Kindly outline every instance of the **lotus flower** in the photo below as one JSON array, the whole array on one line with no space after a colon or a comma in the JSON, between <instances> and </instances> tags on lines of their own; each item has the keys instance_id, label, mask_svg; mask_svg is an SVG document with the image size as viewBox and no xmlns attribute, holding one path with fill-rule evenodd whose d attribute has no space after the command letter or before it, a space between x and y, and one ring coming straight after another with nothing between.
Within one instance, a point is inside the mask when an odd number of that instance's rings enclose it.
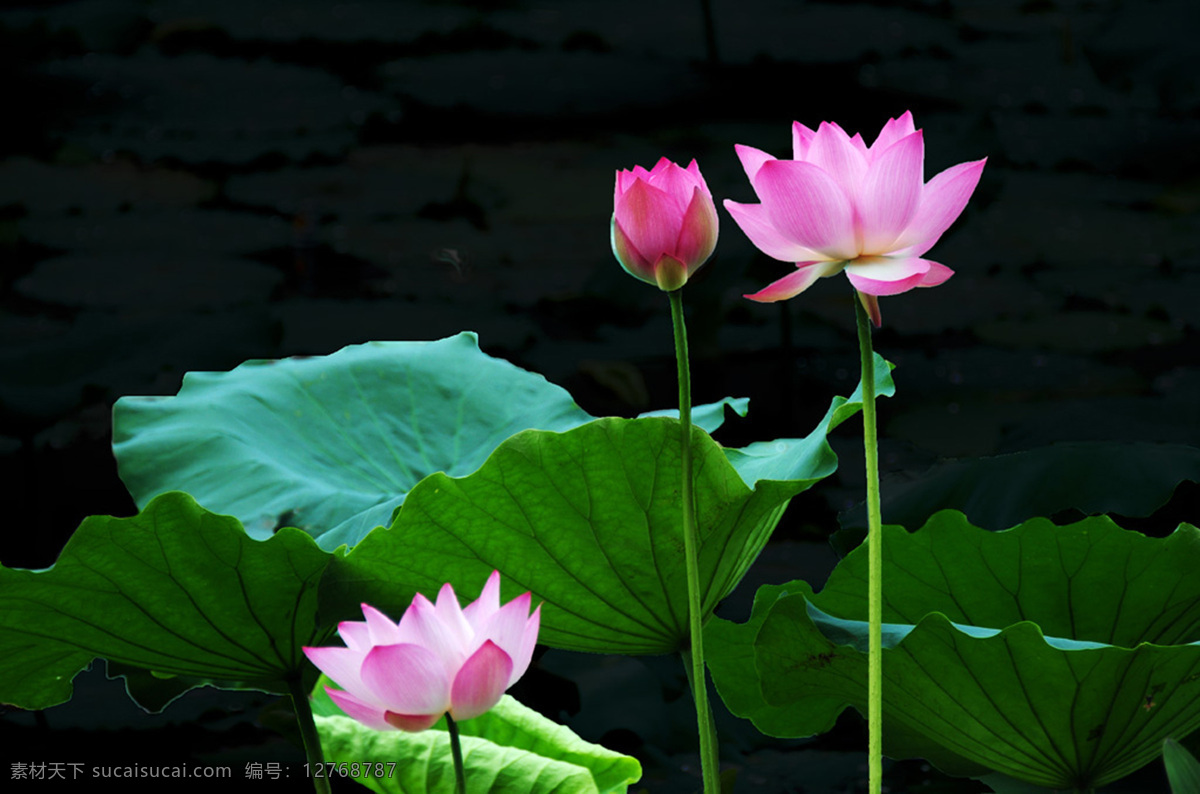
<instances>
[{"instance_id":1,"label":"lotus flower","mask_svg":"<svg viewBox=\"0 0 1200 794\"><path fill-rule=\"evenodd\" d=\"M667 292L681 288L692 274L708 260L714 250L718 235L718 218L711 194L694 159L685 169L664 157L649 171L639 166L617 172L614 199L614 212L611 223L611 243L614 254L626 272Z\"/></svg>"},{"instance_id":2,"label":"lotus flower","mask_svg":"<svg viewBox=\"0 0 1200 794\"><path fill-rule=\"evenodd\" d=\"M961 213L977 184L987 158L950 167L925 184L923 180L923 136L914 126L910 111L901 116L888 121L872 145L867 147L859 133L851 137L838 124L823 122L815 132L797 121L793 126L793 160L779 160L753 147L739 145L735 148L761 204L743 204L726 200L725 207L753 243L769 257L795 263L797 270L747 298L766 303L794 297L819 279L844 271L878 326L881 322L877 298L941 284L954 273L949 267L922 257Z\"/></svg>"},{"instance_id":3,"label":"lotus flower","mask_svg":"<svg viewBox=\"0 0 1200 794\"><path fill-rule=\"evenodd\" d=\"M307 658L344 689L325 688L334 702L351 717L371 728L418 732L433 726L445 712L457 720L471 719L490 710L529 667L540 624L540 605L530 614L531 593L526 593L500 607L500 572L492 572L478 600L461 609L451 584L443 585L434 604L418 592L398 624L373 607L363 603L364 622L340 622L338 632L347 647L304 647Z\"/></svg>"}]
</instances>

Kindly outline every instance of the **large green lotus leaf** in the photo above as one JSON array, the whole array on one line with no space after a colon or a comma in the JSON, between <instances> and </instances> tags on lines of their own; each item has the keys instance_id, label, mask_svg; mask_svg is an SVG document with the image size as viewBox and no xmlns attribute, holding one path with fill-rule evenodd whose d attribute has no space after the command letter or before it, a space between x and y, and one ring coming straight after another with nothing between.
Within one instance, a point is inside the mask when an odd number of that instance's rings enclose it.
<instances>
[{"instance_id":1,"label":"large green lotus leaf","mask_svg":"<svg viewBox=\"0 0 1200 794\"><path fill-rule=\"evenodd\" d=\"M586 741L506 694L492 710L478 717L459 723L469 791L534 791L622 793L643 774L638 760ZM319 684L311 701L327 762L396 762L395 777L371 781L373 773L354 776L366 786L380 792L417 792L453 791L454 777L445 720L440 721L430 730L417 734L375 731L346 718Z\"/></svg>"},{"instance_id":2,"label":"large green lotus leaf","mask_svg":"<svg viewBox=\"0 0 1200 794\"><path fill-rule=\"evenodd\" d=\"M418 480L438 470L457 477L476 470L503 439L528 428L565 430L593 420L565 391L539 376L481 352L476 335L467 332L435 342L375 342L350 346L328 356L249 361L229 372L188 372L178 395L171 397L123 397L114 405L114 449L121 478L140 507L167 490L185 490L210 509L238 517L252 537L266 538L279 526L301 527L328 550L356 543L375 526L391 524L392 514ZM728 400L697 408L697 423L712 430L723 422L725 404L744 415L746 400Z\"/></svg>"},{"instance_id":3,"label":"large green lotus leaf","mask_svg":"<svg viewBox=\"0 0 1200 794\"><path fill-rule=\"evenodd\" d=\"M899 527L884 527L884 743L889 756L923 756L949 773L974 776L992 770L1024 782L1054 788L1089 788L1117 780L1158 756L1163 738L1200 728L1200 583L1194 573L1200 563L1200 532L1185 524L1164 540L1122 530L1104 517L1060 528L1041 518L997 534L971 526L960 513L945 510L912 536ZM861 548L843 560L818 595L804 581L760 590L750 622L741 626L715 620L706 633L708 657L719 692L734 713L751 718L765 732L786 737L827 731L848 704L866 712L866 553Z\"/></svg>"},{"instance_id":4,"label":"large green lotus leaf","mask_svg":"<svg viewBox=\"0 0 1200 794\"><path fill-rule=\"evenodd\" d=\"M912 481L885 484L882 513L885 522L911 527L922 526L937 509L951 508L963 511L975 525L994 530L1006 529L1035 516L1049 516L1072 507L1084 514L1116 513L1127 516L1148 516L1168 501L1181 480L1200 482L1200 448L1179 444L1104 441L1065 443L1003 455L942 463ZM866 527L865 509L861 505L839 516L842 527Z\"/></svg>"},{"instance_id":5,"label":"large green lotus leaf","mask_svg":"<svg viewBox=\"0 0 1200 794\"><path fill-rule=\"evenodd\" d=\"M953 622L1000 629L1026 619L1037 623L1046 635L1130 647L1145 642L1171 646L1200 640L1200 534L1187 524L1166 539L1151 538L1121 528L1107 517L1093 517L1061 528L1044 518L1032 519L1007 532L988 532L972 525L962 513L951 510L939 512L920 531L911 534L890 526L884 534L885 579L883 620L913 625L929 612L940 612ZM865 547L840 562L814 603L828 613L855 619L866 619L868 574Z\"/></svg>"},{"instance_id":6,"label":"large green lotus leaf","mask_svg":"<svg viewBox=\"0 0 1200 794\"><path fill-rule=\"evenodd\" d=\"M830 729L834 723L819 722L824 714L832 713L834 719L845 707L845 699L836 693L830 696L827 703L817 703L815 696L803 706L806 711L817 716L816 722L797 725L795 709L790 706L775 707L763 698L761 680L755 668L755 638L775 602L788 594L787 586L763 585L756 593L750 618L745 624L714 617L704 627L706 661L720 696L731 713L750 720L762 733L772 736L800 736L815 735ZM813 657L831 658L836 651L829 641L813 636ZM805 725L818 725L809 732L805 732ZM807 589L806 582L792 583Z\"/></svg>"},{"instance_id":7,"label":"large green lotus leaf","mask_svg":"<svg viewBox=\"0 0 1200 794\"><path fill-rule=\"evenodd\" d=\"M436 473L415 486L390 529L371 533L331 570L322 586L327 594L344 594L346 610L363 600L397 617L418 590L432 595L444 582L452 582L461 599L475 598L492 570L500 570L506 599L529 589L543 605L539 642L556 647L603 652L648 654L676 652L687 633L687 596L679 502L679 421L664 418L601 419L566 432L525 431L504 442L478 471L460 480ZM761 482L751 491L727 461L720 446L698 428L692 428L697 516L701 533L700 578L704 609L709 610L734 587L769 535L790 498L816 481Z\"/></svg>"},{"instance_id":8,"label":"large green lotus leaf","mask_svg":"<svg viewBox=\"0 0 1200 794\"><path fill-rule=\"evenodd\" d=\"M539 642L566 649L629 654L653 654L677 652L687 636L687 596L679 500L680 426L674 418L646 417L634 419L601 419L562 433L529 430L504 441L477 472L461 479L435 473L414 487L389 530L373 533L331 568L325 583L340 618L363 600L396 616L402 613L417 590L430 595L451 581L461 598L476 597L490 572L499 569L508 598L528 589L544 604ZM791 498L835 470L837 459L826 439L828 431L862 408L857 397L835 398L822 422L807 438L756 444L746 450L725 450L698 427L692 432L697 522L701 538L699 578L703 611L708 612L736 586L763 547ZM892 392L888 363L877 357L877 378L884 393Z\"/></svg>"},{"instance_id":9,"label":"large green lotus leaf","mask_svg":"<svg viewBox=\"0 0 1200 794\"><path fill-rule=\"evenodd\" d=\"M189 496L178 492L160 495L134 517L91 516L83 521L52 568L40 571L0 568L0 701L28 708L45 708L70 699L72 678L96 656L165 675L287 692L286 680L305 670L302 646L318 643L327 634L316 627L317 584L330 558L309 536L295 529L283 529L266 541L251 540L236 519L205 511Z\"/></svg>"},{"instance_id":10,"label":"large green lotus leaf","mask_svg":"<svg viewBox=\"0 0 1200 794\"><path fill-rule=\"evenodd\" d=\"M680 452L678 420L647 416L639 419L601 419L562 433L529 430L504 441L478 471L461 479L435 473L410 492L390 529L373 533L331 567L323 587L337 605L330 617L350 615L363 600L396 616L402 613L417 590L430 595L450 581L461 598L476 598L492 569L499 570L507 598L529 589L544 604L539 642L556 647L607 653L652 654L676 652L687 637L687 595L679 502ZM698 427L692 432L697 522L701 537L700 570L702 609L707 613L736 586L763 547L791 498L835 470L837 459L825 438L829 431L861 408L859 400L837 397L819 426L806 438L752 445L751 451L723 449ZM887 394L892 390L888 364L877 358L878 382ZM785 471L787 479L764 479Z\"/></svg>"}]
</instances>

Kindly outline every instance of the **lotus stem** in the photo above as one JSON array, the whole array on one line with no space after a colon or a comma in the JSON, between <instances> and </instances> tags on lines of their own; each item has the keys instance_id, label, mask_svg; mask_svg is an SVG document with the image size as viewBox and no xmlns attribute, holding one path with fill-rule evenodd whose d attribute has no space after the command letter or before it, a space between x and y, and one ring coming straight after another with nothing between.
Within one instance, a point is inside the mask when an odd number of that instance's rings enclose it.
<instances>
[{"instance_id":1,"label":"lotus stem","mask_svg":"<svg viewBox=\"0 0 1200 794\"><path fill-rule=\"evenodd\" d=\"M456 794L466 794L465 772L464 767L459 732L456 722L447 711L446 715L447 726L449 734L456 781L455 788Z\"/></svg>"},{"instance_id":2,"label":"lotus stem","mask_svg":"<svg viewBox=\"0 0 1200 794\"><path fill-rule=\"evenodd\" d=\"M869 730L868 761L869 793L879 794L882 786L882 555L881 518L875 400L874 360L871 336L870 320L862 301L856 296L855 304L862 373L862 408L867 492L869 581L868 608L869 633L868 686L868 724Z\"/></svg>"},{"instance_id":3,"label":"lotus stem","mask_svg":"<svg viewBox=\"0 0 1200 794\"><path fill-rule=\"evenodd\" d=\"M682 473L681 494L683 531L688 593L689 645L684 654L685 662L690 661L689 679L696 707L704 794L719 794L718 763L718 749L712 714L708 701L703 645L698 553L699 540L694 513L694 493L692 473L690 375L686 331L682 301L682 289L668 292L671 308L678 370Z\"/></svg>"},{"instance_id":4,"label":"lotus stem","mask_svg":"<svg viewBox=\"0 0 1200 794\"><path fill-rule=\"evenodd\" d=\"M317 731L308 695L301 685L299 675L287 679L289 690L300 731L309 769L312 775L313 786L317 794L332 794L328 774L323 774L324 759L319 735Z\"/></svg>"}]
</instances>

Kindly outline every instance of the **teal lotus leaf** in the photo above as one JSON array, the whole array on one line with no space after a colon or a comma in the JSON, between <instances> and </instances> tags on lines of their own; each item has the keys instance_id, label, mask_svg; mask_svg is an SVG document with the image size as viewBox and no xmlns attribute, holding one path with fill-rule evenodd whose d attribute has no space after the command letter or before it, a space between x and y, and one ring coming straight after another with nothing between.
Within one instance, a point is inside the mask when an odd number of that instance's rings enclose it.
<instances>
[{"instance_id":1,"label":"teal lotus leaf","mask_svg":"<svg viewBox=\"0 0 1200 794\"><path fill-rule=\"evenodd\" d=\"M92 516L83 521L52 568L40 571L0 568L0 701L31 709L45 708L70 699L72 678L96 657L196 683L204 681L280 693L289 691L286 681L310 669L300 648L319 643L327 633L317 628L317 585L331 556L298 529L282 529L266 542L250 539L236 519L205 511L187 494L169 493L157 497L135 517Z\"/></svg>"},{"instance_id":2,"label":"teal lotus leaf","mask_svg":"<svg viewBox=\"0 0 1200 794\"><path fill-rule=\"evenodd\" d=\"M1117 780L1159 756L1163 738L1200 729L1200 577L1200 530L1185 524L1165 540L1125 531L1106 518L1093 518L1062 528L1038 518L1008 531L993 533L970 525L960 513L944 510L915 534L889 525L884 533L884 751L892 757L924 757L950 774L977 776L992 771L1036 786L1085 790ZM713 620L706 630L706 649L718 691L733 713L752 719L761 730L775 736L808 736L828 730L847 705L866 712L866 549L861 547L841 562L820 594L802 581L761 588L747 624Z\"/></svg>"},{"instance_id":3,"label":"teal lotus leaf","mask_svg":"<svg viewBox=\"0 0 1200 794\"><path fill-rule=\"evenodd\" d=\"M692 423L711 433L723 425L726 409L733 411L738 416L743 417L747 416L749 408L749 398L730 398L726 397L717 402L693 407L692 416ZM677 408L644 412L638 417L659 417L678 418L679 413Z\"/></svg>"},{"instance_id":4,"label":"teal lotus leaf","mask_svg":"<svg viewBox=\"0 0 1200 794\"><path fill-rule=\"evenodd\" d=\"M434 342L374 342L346 347L328 356L249 361L228 372L188 372L176 397L123 397L113 406L114 450L121 478L140 507L167 490L187 491L209 509L237 517L252 537L264 539L281 526L299 527L315 537L324 550L355 544L375 526L391 524L392 515L418 481L436 471L459 477L474 472L503 440L527 428L564 431L592 420L564 390L535 374L483 353L474 334L467 332ZM696 409L696 423L712 431L723 422L725 405L744 416L747 400L728 399Z\"/></svg>"}]
</instances>

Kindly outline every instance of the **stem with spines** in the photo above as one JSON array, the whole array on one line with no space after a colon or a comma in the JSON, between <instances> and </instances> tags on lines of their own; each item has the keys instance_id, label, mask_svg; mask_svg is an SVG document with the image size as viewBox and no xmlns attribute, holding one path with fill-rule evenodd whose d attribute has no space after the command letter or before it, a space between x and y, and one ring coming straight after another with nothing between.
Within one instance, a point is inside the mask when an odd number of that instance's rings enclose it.
<instances>
[{"instance_id":1,"label":"stem with spines","mask_svg":"<svg viewBox=\"0 0 1200 794\"><path fill-rule=\"evenodd\" d=\"M694 491L692 475L690 370L681 289L668 293L671 306L678 372L682 473L681 493L685 559L687 575L689 632L689 645L683 654L686 664L690 662L689 679L692 688L697 715L704 794L720 794L718 770L719 758L713 717L708 701L703 645L698 551L699 539L694 512Z\"/></svg>"},{"instance_id":2,"label":"stem with spines","mask_svg":"<svg viewBox=\"0 0 1200 794\"><path fill-rule=\"evenodd\" d=\"M880 794L882 783L882 555L881 518L875 400L874 358L871 337L870 320L861 299L856 295L855 304L862 373L862 406L867 492L869 581L868 606L869 638L868 679L868 773L870 794Z\"/></svg>"}]
</instances>

